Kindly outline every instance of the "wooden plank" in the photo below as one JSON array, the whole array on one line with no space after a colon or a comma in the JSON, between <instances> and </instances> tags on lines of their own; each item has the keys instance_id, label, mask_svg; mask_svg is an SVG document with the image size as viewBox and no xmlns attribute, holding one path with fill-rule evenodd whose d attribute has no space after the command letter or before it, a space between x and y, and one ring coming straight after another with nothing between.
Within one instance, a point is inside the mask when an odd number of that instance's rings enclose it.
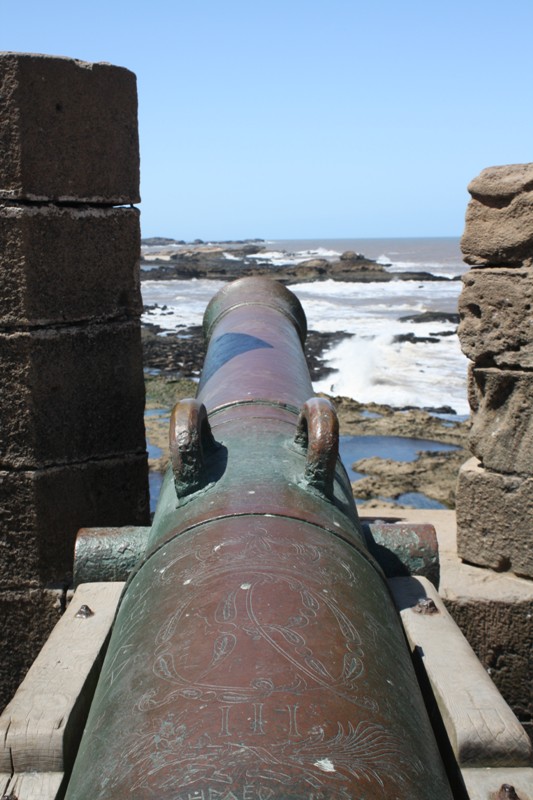
<instances>
[{"instance_id":1,"label":"wooden plank","mask_svg":"<svg viewBox=\"0 0 533 800\"><path fill-rule=\"evenodd\" d=\"M0 772L0 798L8 793L8 786L11 779L11 773Z\"/></svg>"},{"instance_id":2,"label":"wooden plank","mask_svg":"<svg viewBox=\"0 0 533 800\"><path fill-rule=\"evenodd\" d=\"M390 578L389 583L411 647L420 656L437 703L456 758L461 767L524 767L532 764L532 747L529 738L512 711L498 691L465 638L446 609L436 589L425 578ZM439 613L425 614L415 612L419 598L430 598Z\"/></svg>"},{"instance_id":3,"label":"wooden plank","mask_svg":"<svg viewBox=\"0 0 533 800\"><path fill-rule=\"evenodd\" d=\"M123 585L123 582L82 584L78 587L69 606L53 631L14 697L0 717L0 763L2 772L6 774L6 763L16 779L29 787L32 779L24 773L53 773L54 777L42 778L50 786L55 785L56 777L70 767L76 752L97 680L102 655L109 635ZM83 605L89 607L93 613L86 616L76 616ZM14 792L20 800L27 800L33 794L21 794L22 790Z\"/></svg>"},{"instance_id":4,"label":"wooden plank","mask_svg":"<svg viewBox=\"0 0 533 800\"><path fill-rule=\"evenodd\" d=\"M533 768L481 768L475 769L467 768L462 770L462 774L469 800L499 800L498 795L503 785L511 786L520 800L533 800ZM509 791L501 796L501 800L511 800L512 795Z\"/></svg>"},{"instance_id":5,"label":"wooden plank","mask_svg":"<svg viewBox=\"0 0 533 800\"><path fill-rule=\"evenodd\" d=\"M29 773L23 773L13 776L8 785L6 792L8 798L13 797L19 800L55 800L63 779L63 773L42 773L33 772Z\"/></svg>"}]
</instances>

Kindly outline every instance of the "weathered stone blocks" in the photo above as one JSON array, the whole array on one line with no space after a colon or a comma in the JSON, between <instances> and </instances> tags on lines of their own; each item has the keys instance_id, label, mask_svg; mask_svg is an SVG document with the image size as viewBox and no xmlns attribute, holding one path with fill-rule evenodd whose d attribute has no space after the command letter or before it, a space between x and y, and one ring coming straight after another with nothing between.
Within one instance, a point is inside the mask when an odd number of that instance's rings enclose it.
<instances>
[{"instance_id":1,"label":"weathered stone blocks","mask_svg":"<svg viewBox=\"0 0 533 800\"><path fill-rule=\"evenodd\" d=\"M139 317L142 309L139 274L140 239L138 210L121 206L139 201L139 161L135 74L109 64L88 64L74 59L0 52L0 372L0 609L10 616L0 628L0 648L11 680L0 670L8 691L0 701L8 699L50 628L50 615L41 615L29 598L51 584L66 583L73 566L74 538L80 526L141 525L149 521L147 458L143 423L144 389ZM26 626L12 595L41 621L41 639L31 638L31 623Z\"/></svg>"},{"instance_id":2,"label":"weathered stone blocks","mask_svg":"<svg viewBox=\"0 0 533 800\"><path fill-rule=\"evenodd\" d=\"M515 165L492 167L484 170L467 186L472 198L467 209L465 230L460 244L466 263L473 265L499 265L520 266L533 264L533 164L519 164Z\"/></svg>"},{"instance_id":3,"label":"weathered stone blocks","mask_svg":"<svg viewBox=\"0 0 533 800\"><path fill-rule=\"evenodd\" d=\"M464 288L459 301L461 320L458 332L463 351L472 361L469 373L469 399L472 423L469 438L470 449L480 462L468 462L460 473L456 496L459 556L473 563L498 569L508 569L533 578L533 528L529 519L533 508L529 498L533 482L533 163L490 168L482 172L468 187L472 198L467 210L465 231L461 243L466 262L476 266L463 277Z\"/></svg>"},{"instance_id":4,"label":"weathered stone blocks","mask_svg":"<svg viewBox=\"0 0 533 800\"><path fill-rule=\"evenodd\" d=\"M119 454L145 451L143 412L144 406L144 390L140 330L136 321L113 324L62 328L48 328L0 334L0 370L3 377L0 398L0 416L3 422L0 432L0 464L18 468L41 467L52 464L77 462Z\"/></svg>"},{"instance_id":5,"label":"weathered stone blocks","mask_svg":"<svg viewBox=\"0 0 533 800\"><path fill-rule=\"evenodd\" d=\"M142 310L138 266L140 249L139 211L132 208L63 207L55 205L21 205L0 201L0 327L24 327L138 318Z\"/></svg>"},{"instance_id":6,"label":"weathered stone blocks","mask_svg":"<svg viewBox=\"0 0 533 800\"><path fill-rule=\"evenodd\" d=\"M520 367L533 368L533 269L521 267L516 269L494 268L472 269L463 276L463 289L459 299L459 311L461 318L458 333L462 349L466 356L479 366Z\"/></svg>"},{"instance_id":7,"label":"weathered stone blocks","mask_svg":"<svg viewBox=\"0 0 533 800\"><path fill-rule=\"evenodd\" d=\"M0 58L0 197L21 200L42 200L120 205L139 201L139 152L137 122L137 96L135 75L128 70L105 63L89 63L72 59L20 53L1 53Z\"/></svg>"},{"instance_id":8,"label":"weathered stone blocks","mask_svg":"<svg viewBox=\"0 0 533 800\"><path fill-rule=\"evenodd\" d=\"M122 525L126 519L133 525L144 525L149 517L149 498L146 478L147 468L147 453L143 453L35 470L0 470L0 529L5 533L0 539L0 585L5 589L19 589L24 585L35 587L67 580L71 577L75 537L80 527L94 527L102 524L102 509L109 526Z\"/></svg>"},{"instance_id":9,"label":"weathered stone blocks","mask_svg":"<svg viewBox=\"0 0 533 800\"><path fill-rule=\"evenodd\" d=\"M467 561L497 570L510 570L521 576L533 577L533 476L506 475L483 468L477 459L473 458L466 462L461 469L458 482L458 493L461 499L456 509L457 521L457 546L459 555Z\"/></svg>"},{"instance_id":10,"label":"weathered stone blocks","mask_svg":"<svg viewBox=\"0 0 533 800\"><path fill-rule=\"evenodd\" d=\"M532 600L494 596L489 599L456 597L446 599L446 605L467 638L470 644L497 687L531 736L533 732L533 695L531 689L533 685L533 606Z\"/></svg>"},{"instance_id":11,"label":"weathered stone blocks","mask_svg":"<svg viewBox=\"0 0 533 800\"><path fill-rule=\"evenodd\" d=\"M469 443L472 453L479 458L485 468L509 474L533 475L533 372L513 370L501 370L496 368L480 369L473 368L469 374L469 399L472 411L472 423L469 435Z\"/></svg>"}]
</instances>

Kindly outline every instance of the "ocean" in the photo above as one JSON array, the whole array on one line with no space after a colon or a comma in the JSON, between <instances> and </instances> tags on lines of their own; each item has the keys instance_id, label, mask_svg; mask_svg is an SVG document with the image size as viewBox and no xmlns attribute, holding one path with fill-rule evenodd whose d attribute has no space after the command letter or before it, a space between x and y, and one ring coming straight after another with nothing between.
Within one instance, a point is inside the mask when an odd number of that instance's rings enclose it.
<instances>
[{"instance_id":1,"label":"ocean","mask_svg":"<svg viewBox=\"0 0 533 800\"><path fill-rule=\"evenodd\" d=\"M401 318L427 311L456 312L458 297L462 287L461 280L348 283L328 281L290 286L303 304L309 328L321 331L344 331L352 335L326 353L326 361L335 372L314 385L315 391L351 397L363 403L376 402L398 407L408 406L431 407L450 406L458 415L465 416L469 413L466 392L467 360L460 350L455 323L446 321L415 323ZM311 258L336 259L345 250L353 250L379 262L392 272L425 271L450 279L458 277L468 269L462 261L458 238L270 240L265 242L266 251L256 257L274 263L296 263ZM224 284L209 280L155 281L146 280L141 285L145 305L156 306L144 318L169 332L182 325L200 324L208 300ZM438 340L430 342L393 341L395 336L409 333Z\"/></svg>"}]
</instances>

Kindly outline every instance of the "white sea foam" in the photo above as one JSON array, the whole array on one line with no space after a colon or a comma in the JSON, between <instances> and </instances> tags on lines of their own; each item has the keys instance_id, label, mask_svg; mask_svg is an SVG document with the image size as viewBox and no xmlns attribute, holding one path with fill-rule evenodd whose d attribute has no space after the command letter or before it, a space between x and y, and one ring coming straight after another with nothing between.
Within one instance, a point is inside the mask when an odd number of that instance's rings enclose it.
<instances>
[{"instance_id":1,"label":"white sea foam","mask_svg":"<svg viewBox=\"0 0 533 800\"><path fill-rule=\"evenodd\" d=\"M416 261L395 260L395 259L388 255L383 254L376 259L377 263L387 267L387 271L393 272L412 271L430 271L444 268L441 263L433 261L425 261L423 265Z\"/></svg>"},{"instance_id":2,"label":"white sea foam","mask_svg":"<svg viewBox=\"0 0 533 800\"><path fill-rule=\"evenodd\" d=\"M224 284L223 282L206 280L191 279L182 281L171 280L143 281L141 285L144 305L155 306L143 314L143 322L150 323L157 325L164 331L172 332L183 326L196 325L201 325L206 306L211 298Z\"/></svg>"},{"instance_id":3,"label":"white sea foam","mask_svg":"<svg viewBox=\"0 0 533 800\"><path fill-rule=\"evenodd\" d=\"M337 250L329 249L322 247L317 248L294 251L277 250L265 251L248 256L261 262L265 261L277 266L287 266L299 264L309 259L320 258L330 260L337 260L340 254Z\"/></svg>"},{"instance_id":4,"label":"white sea foam","mask_svg":"<svg viewBox=\"0 0 533 800\"><path fill-rule=\"evenodd\" d=\"M391 337L384 335L370 340L355 336L342 342L331 351L328 363L337 371L330 376L314 384L315 390L354 398L361 402L378 402L400 407L407 405L438 407L444 405L451 406L459 414L468 414L466 395L466 360L460 350L457 337L444 339L437 343L393 343Z\"/></svg>"},{"instance_id":5,"label":"white sea foam","mask_svg":"<svg viewBox=\"0 0 533 800\"><path fill-rule=\"evenodd\" d=\"M328 355L328 364L336 372L315 384L315 390L352 397L362 402L379 402L397 406L451 406L459 414L467 414L466 379L467 360L461 353L453 322L412 323L400 321L400 317L430 311L456 312L460 282L414 282L394 281L386 283L351 284L327 281L322 283L302 284L292 288L304 305L310 329L326 331L344 331L353 335L334 347ZM440 338L438 342L393 342L394 336L413 332L416 337ZM433 335L443 332L452 334L439 337Z\"/></svg>"},{"instance_id":6,"label":"white sea foam","mask_svg":"<svg viewBox=\"0 0 533 800\"><path fill-rule=\"evenodd\" d=\"M459 274L462 274L465 270L464 266L453 264L447 265L437 261L426 260L422 265L419 261L415 261L395 260L391 255L382 254L375 260L378 264L385 266L388 272L397 273L413 271L420 272L429 272L436 276L449 278Z\"/></svg>"}]
</instances>

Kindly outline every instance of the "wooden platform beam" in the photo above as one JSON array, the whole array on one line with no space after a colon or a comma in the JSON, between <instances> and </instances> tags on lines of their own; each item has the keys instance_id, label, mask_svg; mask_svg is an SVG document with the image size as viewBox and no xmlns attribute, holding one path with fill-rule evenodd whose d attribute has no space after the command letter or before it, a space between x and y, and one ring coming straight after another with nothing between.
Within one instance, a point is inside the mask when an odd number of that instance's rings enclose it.
<instances>
[{"instance_id":1,"label":"wooden platform beam","mask_svg":"<svg viewBox=\"0 0 533 800\"><path fill-rule=\"evenodd\" d=\"M124 584L120 582L82 584L76 591L70 604L50 636L17 692L0 717L0 793L23 800L55 800L65 773L70 772L91 702L119 598Z\"/></svg>"}]
</instances>

